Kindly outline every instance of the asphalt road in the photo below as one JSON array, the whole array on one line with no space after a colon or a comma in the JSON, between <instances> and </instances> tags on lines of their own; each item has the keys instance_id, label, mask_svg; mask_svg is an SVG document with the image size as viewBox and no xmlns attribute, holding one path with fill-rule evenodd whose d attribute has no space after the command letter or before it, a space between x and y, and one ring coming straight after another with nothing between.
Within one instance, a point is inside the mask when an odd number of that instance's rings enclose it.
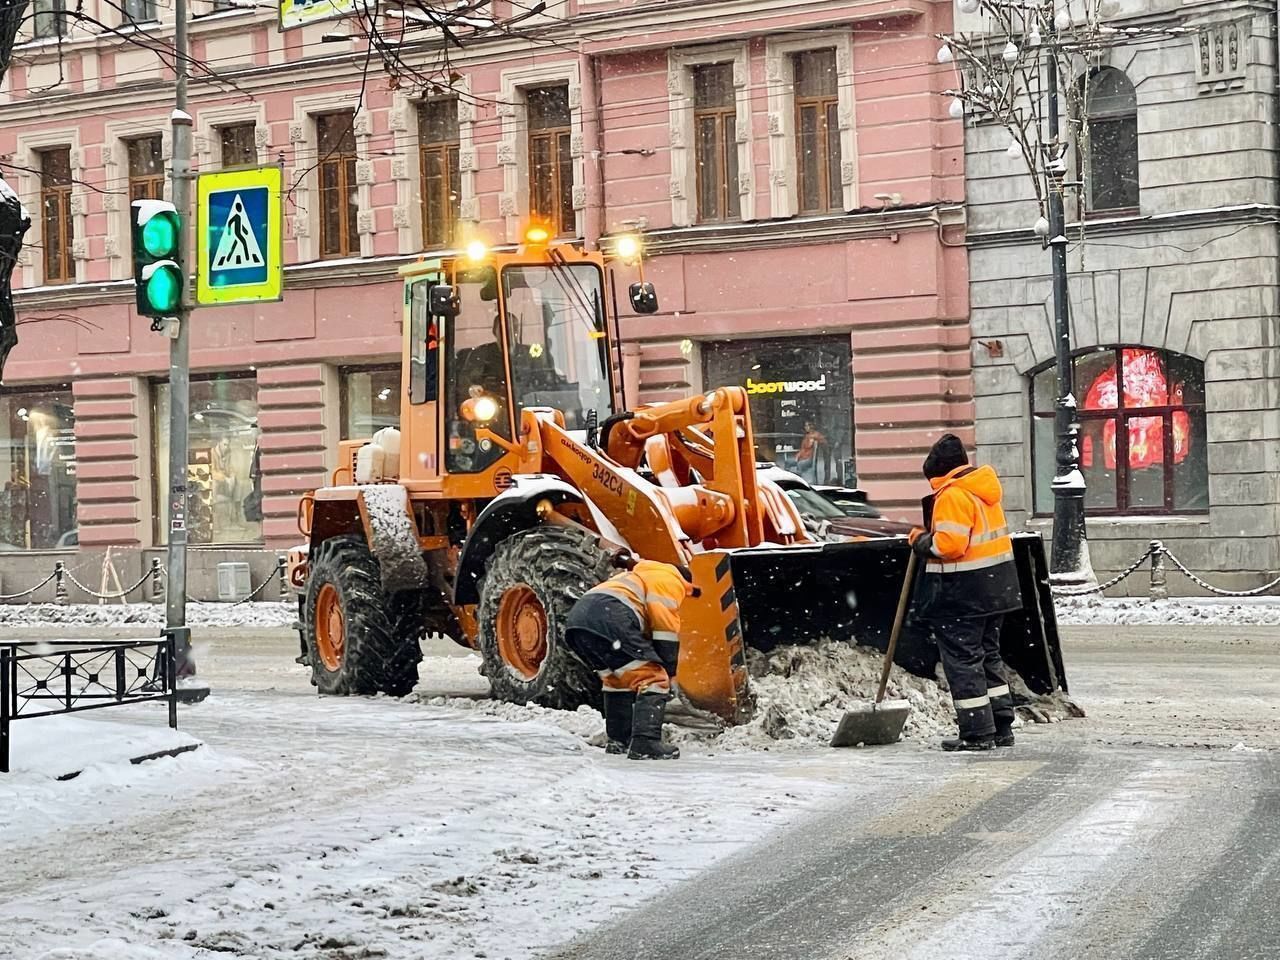
<instances>
[{"instance_id":1,"label":"asphalt road","mask_svg":"<svg viewBox=\"0 0 1280 960\"><path fill-rule=\"evenodd\" d=\"M621 960L635 958L794 960L1015 960L1272 960L1280 951L1280 631L1268 628L1069 628L1066 652L1073 693L1090 713L1089 719L1028 731L1014 749L978 757L943 756L922 767L917 756L884 748L876 783L862 784L821 814L743 852L553 955L560 960Z\"/></svg>"}]
</instances>

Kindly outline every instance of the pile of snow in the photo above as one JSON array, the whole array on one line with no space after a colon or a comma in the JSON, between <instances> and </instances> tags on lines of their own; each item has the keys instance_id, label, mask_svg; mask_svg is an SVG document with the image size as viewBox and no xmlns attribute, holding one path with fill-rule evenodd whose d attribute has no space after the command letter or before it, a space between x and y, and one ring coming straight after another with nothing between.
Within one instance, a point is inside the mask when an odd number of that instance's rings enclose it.
<instances>
[{"instance_id":1,"label":"pile of snow","mask_svg":"<svg viewBox=\"0 0 1280 960\"><path fill-rule=\"evenodd\" d=\"M29 627L47 625L151 625L164 626L167 614L163 604L138 603L116 604L44 604L0 604L0 626L7 625ZM190 602L186 607L188 625L194 627L252 627L271 628L292 626L297 619L297 607L295 602L266 601L236 604L222 603Z\"/></svg>"},{"instance_id":2,"label":"pile of snow","mask_svg":"<svg viewBox=\"0 0 1280 960\"><path fill-rule=\"evenodd\" d=\"M1109 598L1092 595L1085 597L1055 596L1055 607L1059 623L1069 625L1160 625L1181 624L1280 625L1280 597L1263 597L1243 599L1223 598L1179 598L1164 600L1154 600L1142 598Z\"/></svg>"},{"instance_id":3,"label":"pile of snow","mask_svg":"<svg viewBox=\"0 0 1280 960\"><path fill-rule=\"evenodd\" d=\"M45 717L32 717L13 724L11 731L11 772L15 775L25 774L48 779L56 779L75 775L86 769L133 763L145 758L193 749L201 744L199 740L180 730L171 729L161 723L145 724L68 715L56 715Z\"/></svg>"},{"instance_id":4,"label":"pile of snow","mask_svg":"<svg viewBox=\"0 0 1280 960\"><path fill-rule=\"evenodd\" d=\"M757 701L753 718L746 724L725 728L690 714L680 703L673 703L668 712L667 739L683 745L735 752L769 749L785 741L796 747L826 746L845 711L856 702L874 700L883 656L873 649L831 642L815 646L782 646L767 655L751 650L748 654L752 693ZM509 722L538 721L554 725L598 747L604 744L604 723L598 710L585 705L572 712L490 700L414 694L409 699L426 704L463 710ZM912 709L903 734L907 739L929 740L955 733L954 709L945 686L894 667L885 698L909 700Z\"/></svg>"},{"instance_id":5,"label":"pile of snow","mask_svg":"<svg viewBox=\"0 0 1280 960\"><path fill-rule=\"evenodd\" d=\"M749 649L748 663L756 706L754 716L748 723L727 729L717 740L717 746L732 749L765 750L783 740L806 746L827 745L843 714L854 704L875 701L884 654L871 648L836 642L826 642L811 646L781 646L766 655ZM912 675L895 665L890 676L885 699L906 699L912 706L902 735L907 739L930 740L955 733L955 716L948 691L936 681Z\"/></svg>"}]
</instances>

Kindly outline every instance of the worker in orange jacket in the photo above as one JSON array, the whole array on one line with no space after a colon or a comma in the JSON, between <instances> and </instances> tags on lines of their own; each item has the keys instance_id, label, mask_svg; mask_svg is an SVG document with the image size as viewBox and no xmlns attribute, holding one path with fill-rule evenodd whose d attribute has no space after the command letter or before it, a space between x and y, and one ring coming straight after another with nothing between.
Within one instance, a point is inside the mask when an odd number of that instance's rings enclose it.
<instances>
[{"instance_id":1,"label":"worker in orange jacket","mask_svg":"<svg viewBox=\"0 0 1280 960\"><path fill-rule=\"evenodd\" d=\"M624 571L588 591L573 607L567 620L565 638L569 647L601 677L608 753L627 753L631 759L676 759L679 749L662 743L662 723L679 657L680 606L685 597L698 595L688 568L655 561L635 560L628 551L620 551L613 562Z\"/></svg>"},{"instance_id":2,"label":"worker in orange jacket","mask_svg":"<svg viewBox=\"0 0 1280 960\"><path fill-rule=\"evenodd\" d=\"M935 443L925 461L923 472L935 492L930 529L911 532L912 549L926 562L916 600L916 616L932 623L958 718L960 737L942 742L944 751L988 750L996 746L1012 746L1014 712L1005 668L1000 655L1000 633L1005 614L1021 608L1021 594L1011 541L1001 503L1002 487L992 466L971 467L960 439L948 433Z\"/></svg>"}]
</instances>

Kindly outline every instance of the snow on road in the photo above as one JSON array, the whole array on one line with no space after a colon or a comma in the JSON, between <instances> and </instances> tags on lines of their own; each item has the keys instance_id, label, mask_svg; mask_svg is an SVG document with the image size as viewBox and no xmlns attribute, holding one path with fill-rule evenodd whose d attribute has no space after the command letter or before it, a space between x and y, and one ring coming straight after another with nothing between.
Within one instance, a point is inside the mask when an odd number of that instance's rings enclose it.
<instances>
[{"instance_id":1,"label":"snow on road","mask_svg":"<svg viewBox=\"0 0 1280 960\"><path fill-rule=\"evenodd\" d=\"M1280 597L1259 597L1243 599L1225 598L1175 598L1169 599L1074 597L1059 596L1054 599L1059 624L1072 625L1180 625L1203 624L1242 625L1280 625Z\"/></svg>"},{"instance_id":2,"label":"snow on road","mask_svg":"<svg viewBox=\"0 0 1280 960\"><path fill-rule=\"evenodd\" d=\"M163 604L137 603L113 604L64 604L43 603L39 604L0 604L0 626L43 628L61 626L163 626L165 622L165 608ZM297 618L297 605L291 602L266 601L236 604L209 602L190 602L186 605L188 626L196 627L243 627L264 628L292 626Z\"/></svg>"},{"instance_id":3,"label":"snow on road","mask_svg":"<svg viewBox=\"0 0 1280 960\"><path fill-rule=\"evenodd\" d=\"M27 773L0 780L0 957L18 960L171 960L225 955L260 958L528 958L570 938L828 800L861 776L862 752L694 757L660 765L610 757L559 725L536 718L520 723L446 706L384 699L318 699L297 689L247 690L215 681L211 699L182 713L183 728L207 744L193 753L132 767L105 763L64 784ZM110 711L113 716L162 725L163 710L137 707Z\"/></svg>"}]
</instances>

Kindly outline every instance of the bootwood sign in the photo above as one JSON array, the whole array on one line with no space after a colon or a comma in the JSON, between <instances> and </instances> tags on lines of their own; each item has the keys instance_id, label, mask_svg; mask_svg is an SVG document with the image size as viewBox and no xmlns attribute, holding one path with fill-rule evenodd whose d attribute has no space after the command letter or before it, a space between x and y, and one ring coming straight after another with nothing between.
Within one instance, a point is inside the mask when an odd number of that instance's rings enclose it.
<instances>
[{"instance_id":1,"label":"bootwood sign","mask_svg":"<svg viewBox=\"0 0 1280 960\"><path fill-rule=\"evenodd\" d=\"M746 390L749 395L784 393L825 392L827 384L826 376L822 375L818 380L809 380L762 382L753 381L749 376L746 381Z\"/></svg>"}]
</instances>

